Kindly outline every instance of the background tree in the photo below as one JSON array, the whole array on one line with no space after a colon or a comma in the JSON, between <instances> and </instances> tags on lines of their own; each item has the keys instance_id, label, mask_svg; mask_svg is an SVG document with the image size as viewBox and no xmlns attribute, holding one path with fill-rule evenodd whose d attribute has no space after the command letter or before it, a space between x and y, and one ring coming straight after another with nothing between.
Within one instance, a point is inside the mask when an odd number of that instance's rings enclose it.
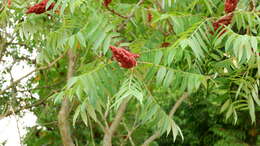
<instances>
[{"instance_id":1,"label":"background tree","mask_svg":"<svg viewBox=\"0 0 260 146\"><path fill-rule=\"evenodd\" d=\"M259 92L260 60L259 56L260 26L260 2L253 0L161 0L112 0L65 0L34 1L16 0L5 0L1 2L0 17L0 59L2 67L1 74L0 106L2 113L1 117L5 117L15 113L22 115L24 108L32 111L37 117L37 125L28 129L27 135L22 139L24 144L31 145L103 145L107 146L116 145L187 145L255 145L260 144L259 127L259 115L260 107ZM13 80L11 70L18 60L26 60L26 64L31 64L35 69L17 80ZM20 50L24 50L31 54L37 51L37 59L32 59Z\"/></svg>"}]
</instances>

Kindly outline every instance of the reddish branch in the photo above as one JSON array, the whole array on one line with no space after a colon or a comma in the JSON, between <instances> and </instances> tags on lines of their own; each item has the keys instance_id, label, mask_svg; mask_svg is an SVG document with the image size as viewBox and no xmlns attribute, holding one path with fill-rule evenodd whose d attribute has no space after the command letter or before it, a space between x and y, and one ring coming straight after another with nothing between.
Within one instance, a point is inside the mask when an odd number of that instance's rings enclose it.
<instances>
[{"instance_id":1,"label":"reddish branch","mask_svg":"<svg viewBox=\"0 0 260 146\"><path fill-rule=\"evenodd\" d=\"M153 16L150 9L148 9L147 18L148 23L150 23L152 21L153 17Z\"/></svg>"},{"instance_id":2,"label":"reddish branch","mask_svg":"<svg viewBox=\"0 0 260 146\"><path fill-rule=\"evenodd\" d=\"M117 30L117 31L121 31L124 27L130 20L134 15L136 10L136 8L137 8L145 1L143 0L139 0L137 4L135 6L131 11L129 15L128 14L127 19L124 20L123 23L120 24Z\"/></svg>"},{"instance_id":3,"label":"reddish branch","mask_svg":"<svg viewBox=\"0 0 260 146\"><path fill-rule=\"evenodd\" d=\"M103 3L104 7L109 11L114 14L120 17L125 19L129 17L125 16L124 16L114 10L110 8L109 9L109 4L113 1L111 0L104 0Z\"/></svg>"},{"instance_id":4,"label":"reddish branch","mask_svg":"<svg viewBox=\"0 0 260 146\"><path fill-rule=\"evenodd\" d=\"M116 15L122 18L127 19L128 17L123 15L108 7L106 7L107 10Z\"/></svg>"}]
</instances>

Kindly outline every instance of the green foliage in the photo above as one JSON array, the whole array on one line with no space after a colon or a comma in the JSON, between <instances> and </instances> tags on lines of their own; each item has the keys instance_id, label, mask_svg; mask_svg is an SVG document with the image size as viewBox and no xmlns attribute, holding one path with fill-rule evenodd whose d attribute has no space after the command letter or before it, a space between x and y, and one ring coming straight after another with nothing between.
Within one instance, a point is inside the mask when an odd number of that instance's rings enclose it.
<instances>
[{"instance_id":1,"label":"green foliage","mask_svg":"<svg viewBox=\"0 0 260 146\"><path fill-rule=\"evenodd\" d=\"M259 95L260 59L259 52L260 33L259 2L255 1L255 10L251 10L249 0L240 0L230 25L225 27L220 33L215 32L211 24L224 15L224 5L223 0L168 0L156 1L148 0L139 4L132 0L113 0L109 5L110 10L103 6L103 1L89 0L49 0L48 5L55 1L56 5L53 10L39 15L33 14L25 15L26 7L37 2L12 0L12 6L8 7L1 1L0 18L0 56L5 45L9 48L3 53L16 59L22 46L31 53L35 50L38 54L34 67L48 65L71 48L75 56L75 70L72 78L66 82L66 74L68 67L68 58L63 58L50 68L40 71L25 85L18 85L28 89L35 86L40 88L27 93L39 95L39 99L49 99L44 103L30 110L38 117L37 125L31 128L23 140L26 145L62 145L57 124L57 117L59 106L64 98L68 98L71 103L71 113L69 119L74 142L78 145L101 145L104 134L104 127L109 127L114 120L122 101L129 100L126 110L113 138L113 145L140 145L157 130L163 136L152 144L155 145L186 145L256 145L259 141L259 136L249 130L259 130L259 120L260 104ZM110 45L124 47L131 51L140 55L137 66L131 69L122 69L115 60L111 59ZM12 100L15 106L21 107L19 99L11 93L15 90L8 90L0 96L0 111L7 111L7 105ZM170 117L168 113L182 94L187 92L190 96L180 107L174 117ZM11 28L14 39L13 45L6 43L12 39L3 33ZM25 103L35 103L38 98L25 98ZM8 83L2 76L0 81L0 85ZM148 22L148 14L152 15L152 20ZM9 98L12 94L15 100ZM169 42L169 46L162 45ZM4 74L8 74L7 68Z\"/></svg>"}]
</instances>

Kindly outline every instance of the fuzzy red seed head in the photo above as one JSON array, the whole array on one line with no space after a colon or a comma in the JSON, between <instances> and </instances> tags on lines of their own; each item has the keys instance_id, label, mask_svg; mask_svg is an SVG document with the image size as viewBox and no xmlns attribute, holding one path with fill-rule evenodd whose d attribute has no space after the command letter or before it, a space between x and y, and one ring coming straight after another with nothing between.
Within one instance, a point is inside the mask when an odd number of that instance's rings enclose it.
<instances>
[{"instance_id":1,"label":"fuzzy red seed head","mask_svg":"<svg viewBox=\"0 0 260 146\"><path fill-rule=\"evenodd\" d=\"M239 1L240 0L226 0L225 3L225 11L226 13L230 13L234 11L236 8Z\"/></svg>"},{"instance_id":2,"label":"fuzzy red seed head","mask_svg":"<svg viewBox=\"0 0 260 146\"><path fill-rule=\"evenodd\" d=\"M107 7L108 7L108 5L113 1L111 0L104 0L103 3L104 6Z\"/></svg>"},{"instance_id":3,"label":"fuzzy red seed head","mask_svg":"<svg viewBox=\"0 0 260 146\"><path fill-rule=\"evenodd\" d=\"M127 50L123 48L118 48L114 46L110 46L110 48L113 54L113 58L117 61L118 61L118 62L121 67L126 68L128 69L133 67L137 65L136 57L137 58L141 57L138 55L140 54L135 54L130 52Z\"/></svg>"},{"instance_id":4,"label":"fuzzy red seed head","mask_svg":"<svg viewBox=\"0 0 260 146\"><path fill-rule=\"evenodd\" d=\"M233 14L229 14L231 15L227 15L214 22L213 25L214 31L217 31L217 29L219 33L221 30L222 32L220 35L224 34L226 31L222 31L224 28L224 26L226 26L232 23ZM211 32L209 33L213 34L215 33Z\"/></svg>"},{"instance_id":5,"label":"fuzzy red seed head","mask_svg":"<svg viewBox=\"0 0 260 146\"><path fill-rule=\"evenodd\" d=\"M28 9L26 13L27 14L33 13L37 14L41 14L45 12L46 12L46 6L49 0L44 0L40 2L41 3L36 4ZM54 2L52 3L51 4L47 9L47 11L48 11L54 8L55 4Z\"/></svg>"}]
</instances>

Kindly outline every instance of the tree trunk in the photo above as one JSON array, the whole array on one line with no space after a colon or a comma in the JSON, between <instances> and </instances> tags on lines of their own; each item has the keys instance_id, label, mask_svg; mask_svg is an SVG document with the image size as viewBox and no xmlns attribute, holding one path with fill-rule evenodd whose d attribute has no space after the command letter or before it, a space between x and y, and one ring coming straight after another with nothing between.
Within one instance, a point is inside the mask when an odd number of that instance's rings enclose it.
<instances>
[{"instance_id":1,"label":"tree trunk","mask_svg":"<svg viewBox=\"0 0 260 146\"><path fill-rule=\"evenodd\" d=\"M70 129L69 117L70 111L70 103L68 98L66 97L65 97L62 102L61 108L58 115L58 121L60 133L61 134L62 142L64 146L74 146L74 145L71 134ZM75 61L75 57L74 56L72 48L71 50L70 48L68 52L69 62L67 76L67 81L73 77Z\"/></svg>"},{"instance_id":2,"label":"tree trunk","mask_svg":"<svg viewBox=\"0 0 260 146\"><path fill-rule=\"evenodd\" d=\"M106 130L105 135L103 141L103 146L112 146L112 136L109 129L107 129L107 132Z\"/></svg>"}]
</instances>

